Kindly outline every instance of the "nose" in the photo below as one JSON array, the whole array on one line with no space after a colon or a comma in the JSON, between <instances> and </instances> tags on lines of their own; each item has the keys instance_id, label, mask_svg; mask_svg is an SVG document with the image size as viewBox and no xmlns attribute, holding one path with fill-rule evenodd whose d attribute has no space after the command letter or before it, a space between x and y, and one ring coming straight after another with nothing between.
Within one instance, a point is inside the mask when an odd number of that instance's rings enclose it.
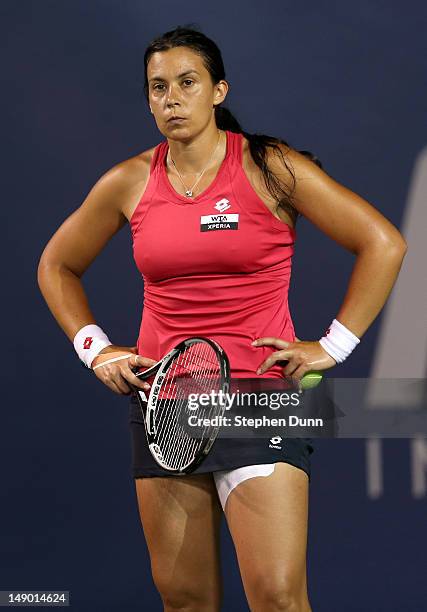
<instances>
[{"instance_id":1,"label":"nose","mask_svg":"<svg viewBox=\"0 0 427 612\"><path fill-rule=\"evenodd\" d=\"M170 85L167 92L166 100L166 104L168 108L171 108L177 105L179 105L179 98L176 87L175 88L173 84L170 84Z\"/></svg>"}]
</instances>

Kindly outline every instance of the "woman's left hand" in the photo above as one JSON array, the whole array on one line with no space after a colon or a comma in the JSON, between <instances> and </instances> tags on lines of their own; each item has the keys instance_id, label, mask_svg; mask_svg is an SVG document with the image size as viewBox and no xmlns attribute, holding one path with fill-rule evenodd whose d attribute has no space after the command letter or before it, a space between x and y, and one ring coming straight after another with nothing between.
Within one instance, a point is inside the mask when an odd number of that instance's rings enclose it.
<instances>
[{"instance_id":1,"label":"woman's left hand","mask_svg":"<svg viewBox=\"0 0 427 612\"><path fill-rule=\"evenodd\" d=\"M283 375L291 377L299 381L307 372L325 370L335 366L336 362L323 348L318 341L302 341L297 338L295 342L288 342L279 338L271 337L263 337L254 341L252 345L257 347L262 346L272 346L278 349L269 356L258 368L257 374L262 374L274 365L284 361L288 362L283 368Z\"/></svg>"}]
</instances>

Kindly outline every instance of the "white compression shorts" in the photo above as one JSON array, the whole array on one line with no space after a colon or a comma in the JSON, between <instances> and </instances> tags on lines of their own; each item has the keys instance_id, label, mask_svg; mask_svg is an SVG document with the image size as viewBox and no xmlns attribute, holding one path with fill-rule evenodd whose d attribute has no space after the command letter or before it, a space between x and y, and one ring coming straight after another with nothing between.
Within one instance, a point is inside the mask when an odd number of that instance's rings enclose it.
<instances>
[{"instance_id":1,"label":"white compression shorts","mask_svg":"<svg viewBox=\"0 0 427 612\"><path fill-rule=\"evenodd\" d=\"M275 468L276 463L269 464L262 464L246 466L234 469L213 472L214 479L219 497L223 510L225 510L225 506L229 495L240 483L251 478L261 476L265 477L271 475Z\"/></svg>"}]
</instances>

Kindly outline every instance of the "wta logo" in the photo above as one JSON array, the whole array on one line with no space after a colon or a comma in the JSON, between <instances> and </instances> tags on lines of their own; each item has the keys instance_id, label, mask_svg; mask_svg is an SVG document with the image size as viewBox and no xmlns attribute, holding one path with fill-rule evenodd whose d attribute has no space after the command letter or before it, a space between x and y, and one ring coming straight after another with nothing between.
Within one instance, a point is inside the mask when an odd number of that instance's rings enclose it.
<instances>
[{"instance_id":1,"label":"wta logo","mask_svg":"<svg viewBox=\"0 0 427 612\"><path fill-rule=\"evenodd\" d=\"M205 215L201 216L200 221L200 231L205 232L219 230L238 230L239 214L218 214L216 215Z\"/></svg>"}]
</instances>

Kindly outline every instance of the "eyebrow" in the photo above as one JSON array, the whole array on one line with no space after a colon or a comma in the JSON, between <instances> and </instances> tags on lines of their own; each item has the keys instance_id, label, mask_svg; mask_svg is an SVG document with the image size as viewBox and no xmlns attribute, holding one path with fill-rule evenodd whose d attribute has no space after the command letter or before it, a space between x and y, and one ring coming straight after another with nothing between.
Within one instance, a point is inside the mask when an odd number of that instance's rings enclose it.
<instances>
[{"instance_id":1,"label":"eyebrow","mask_svg":"<svg viewBox=\"0 0 427 612\"><path fill-rule=\"evenodd\" d=\"M179 74L177 78L181 78L190 74L194 73L198 75L199 73L195 70L191 69ZM159 76L155 76L150 79L149 78L149 82L156 81L161 81L165 80L163 77Z\"/></svg>"}]
</instances>

